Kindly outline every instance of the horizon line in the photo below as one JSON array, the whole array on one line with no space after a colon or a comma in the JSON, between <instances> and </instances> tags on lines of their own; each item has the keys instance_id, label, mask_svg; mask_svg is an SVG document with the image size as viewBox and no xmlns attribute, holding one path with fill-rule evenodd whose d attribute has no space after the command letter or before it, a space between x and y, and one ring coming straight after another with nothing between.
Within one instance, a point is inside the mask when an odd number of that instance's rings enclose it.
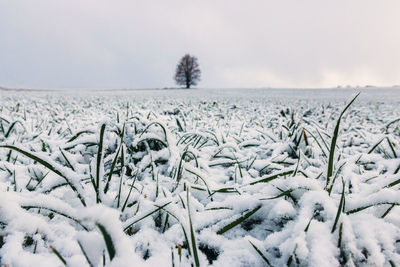
<instances>
[{"instance_id":1,"label":"horizon line","mask_svg":"<svg viewBox=\"0 0 400 267\"><path fill-rule=\"evenodd\" d=\"M158 87L136 88L109 88L87 87L68 87L40 88L18 87L10 87L0 86L0 91L40 91L44 92L49 91L73 91L77 90L98 91L136 91L159 90L191 90L195 89L200 90L204 89L205 90L215 89L228 90L237 90L244 89L242 90L257 89L282 89L282 90L286 89L305 90L322 89L326 90L333 89L387 89L399 88L400 90L400 85L382 86L371 85L359 86L354 86L346 85L348 86L324 87L273 87L269 86L265 87L205 87L194 87L190 88L180 87Z\"/></svg>"}]
</instances>

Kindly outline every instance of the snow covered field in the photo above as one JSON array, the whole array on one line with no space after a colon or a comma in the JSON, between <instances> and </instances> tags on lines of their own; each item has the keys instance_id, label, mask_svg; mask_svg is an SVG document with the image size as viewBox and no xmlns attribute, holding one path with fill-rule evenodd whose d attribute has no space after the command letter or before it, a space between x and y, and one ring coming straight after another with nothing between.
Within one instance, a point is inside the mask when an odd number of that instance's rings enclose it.
<instances>
[{"instance_id":1,"label":"snow covered field","mask_svg":"<svg viewBox=\"0 0 400 267\"><path fill-rule=\"evenodd\" d=\"M400 266L400 91L393 89L364 89L340 118L341 113L359 91L352 90L279 90L275 89L229 90L178 90L63 92L0 92L0 262L9 266L167 266Z\"/></svg>"}]
</instances>

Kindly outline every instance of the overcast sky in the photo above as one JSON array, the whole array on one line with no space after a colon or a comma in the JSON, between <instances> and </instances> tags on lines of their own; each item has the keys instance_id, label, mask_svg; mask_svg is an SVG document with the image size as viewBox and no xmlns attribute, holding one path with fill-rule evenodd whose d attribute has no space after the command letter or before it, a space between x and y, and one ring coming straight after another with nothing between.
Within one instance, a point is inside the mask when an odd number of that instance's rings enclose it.
<instances>
[{"instance_id":1,"label":"overcast sky","mask_svg":"<svg viewBox=\"0 0 400 267\"><path fill-rule=\"evenodd\" d=\"M174 86L173 76L177 62L186 52L197 56L202 72L202 81L198 87L334 87L338 85L374 85L389 86L400 83L400 0L394 0L259 0L191 0L141 0L0 0L0 86L40 88L150 88Z\"/></svg>"}]
</instances>

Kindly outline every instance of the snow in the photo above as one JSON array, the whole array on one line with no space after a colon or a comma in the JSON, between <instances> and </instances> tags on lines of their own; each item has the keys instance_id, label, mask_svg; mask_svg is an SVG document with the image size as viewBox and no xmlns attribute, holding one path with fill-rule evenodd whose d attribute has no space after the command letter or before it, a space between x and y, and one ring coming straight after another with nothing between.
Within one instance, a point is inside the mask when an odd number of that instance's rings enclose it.
<instances>
[{"instance_id":1,"label":"snow","mask_svg":"<svg viewBox=\"0 0 400 267\"><path fill-rule=\"evenodd\" d=\"M354 90L231 89L227 90L195 89L191 90L163 90L80 92L3 92L0 98L0 145L11 145L33 154L54 167L57 174L33 159L0 146L0 263L9 266L60 266L64 265L51 248L55 248L69 266L109 266L188 266L196 262L191 235L193 234L200 266L266 266L265 262L251 244L255 245L272 266L298 265L305 266L386 266L400 263L400 158L400 96L395 89L365 89L343 116L335 151L333 176L327 181L327 168L331 137L340 113L354 94ZM102 124L106 124L100 167L97 163L99 135ZM109 191L104 192L112 164L122 140L122 144L110 182ZM97 187L94 183L98 168L101 181ZM193 233L190 228L188 205L190 209ZM343 210L338 210L344 194ZM125 124L125 135L121 138L120 133ZM71 138L82 131L81 135L69 142ZM101 198L96 202L96 189ZM80 193L85 204L77 198Z\"/></svg>"}]
</instances>

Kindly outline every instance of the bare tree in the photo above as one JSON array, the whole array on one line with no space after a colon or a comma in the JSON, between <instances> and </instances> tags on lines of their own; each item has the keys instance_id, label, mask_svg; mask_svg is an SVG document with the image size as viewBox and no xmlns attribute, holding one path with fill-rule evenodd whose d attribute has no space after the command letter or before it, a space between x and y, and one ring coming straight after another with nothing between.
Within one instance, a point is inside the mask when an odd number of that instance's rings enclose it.
<instances>
[{"instance_id":1,"label":"bare tree","mask_svg":"<svg viewBox=\"0 0 400 267\"><path fill-rule=\"evenodd\" d=\"M175 76L175 80L178 85L183 85L187 87L185 88L190 88L190 86L195 85L200 81L201 73L198 62L197 58L188 54L185 54L180 61L177 66Z\"/></svg>"}]
</instances>

